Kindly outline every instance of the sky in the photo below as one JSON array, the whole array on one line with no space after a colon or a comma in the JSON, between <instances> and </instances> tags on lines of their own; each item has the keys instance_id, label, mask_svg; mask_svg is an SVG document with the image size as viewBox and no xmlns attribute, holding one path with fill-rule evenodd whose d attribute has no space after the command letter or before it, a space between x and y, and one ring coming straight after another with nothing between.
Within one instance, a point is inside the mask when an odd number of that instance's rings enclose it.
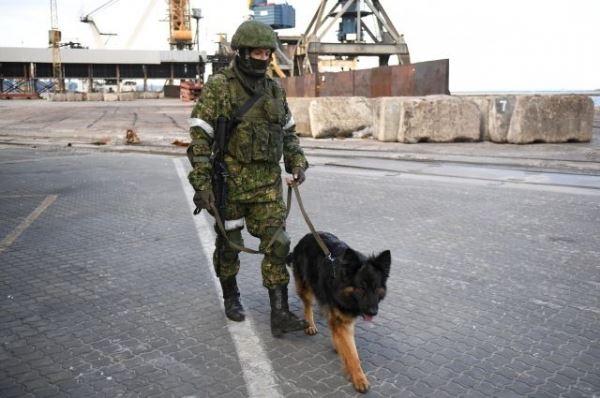
<instances>
[{"instance_id":1,"label":"sky","mask_svg":"<svg viewBox=\"0 0 600 398\"><path fill-rule=\"evenodd\" d=\"M379 0L399 32L403 34L414 62L448 58L450 62L450 92L483 91L522 91L591 90L600 89L600 0ZM106 48L123 49L168 50L167 0L119 0L93 15L101 32L118 33L107 41ZM0 47L47 47L48 30L50 26L50 0L0 0ZM201 9L203 16L199 25L200 49L212 54L216 48L217 33L227 33L230 39L237 26L248 16L247 0L190 0L192 7ZM104 4L108 0L57 0L58 24L64 41L80 42L85 46L97 48L89 26L79 21L80 17ZM280 30L281 35L302 34L319 6L320 0L287 0L296 10L296 29ZM373 63L366 59L359 62L360 67L371 67ZM336 0L328 0L328 9ZM335 36L335 24L329 35ZM277 3L282 0L270 0Z\"/></svg>"}]
</instances>

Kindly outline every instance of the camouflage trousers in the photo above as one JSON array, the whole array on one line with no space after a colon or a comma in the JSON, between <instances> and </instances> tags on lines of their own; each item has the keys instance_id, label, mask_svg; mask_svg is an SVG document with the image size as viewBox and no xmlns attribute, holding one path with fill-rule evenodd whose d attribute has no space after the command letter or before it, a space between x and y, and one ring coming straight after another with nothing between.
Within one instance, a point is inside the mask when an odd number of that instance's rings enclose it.
<instances>
[{"instance_id":1,"label":"camouflage trousers","mask_svg":"<svg viewBox=\"0 0 600 398\"><path fill-rule=\"evenodd\" d=\"M261 265L261 270L263 285L270 289L279 285L287 285L289 281L289 275L285 261L290 249L290 240L284 228L278 228L285 223L287 209L281 197L277 201L258 203L228 203L225 212L225 226L229 240L243 247L242 229L245 223L250 234L260 239L259 250L265 252ZM237 275L240 267L239 252L233 248L220 236L218 228L215 223L217 235L213 257L213 263L216 271L219 267L221 280ZM265 249L275 234L277 235L272 245L267 249Z\"/></svg>"}]
</instances>

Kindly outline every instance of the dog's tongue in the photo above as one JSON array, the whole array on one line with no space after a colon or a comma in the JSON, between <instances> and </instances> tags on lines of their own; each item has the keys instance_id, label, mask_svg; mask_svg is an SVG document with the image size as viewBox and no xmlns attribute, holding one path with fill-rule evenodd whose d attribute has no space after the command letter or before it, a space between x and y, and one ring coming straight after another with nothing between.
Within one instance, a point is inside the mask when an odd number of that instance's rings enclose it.
<instances>
[{"instance_id":1,"label":"dog's tongue","mask_svg":"<svg viewBox=\"0 0 600 398\"><path fill-rule=\"evenodd\" d=\"M363 319L366 321L371 322L373 320L373 316L369 315L363 314Z\"/></svg>"}]
</instances>

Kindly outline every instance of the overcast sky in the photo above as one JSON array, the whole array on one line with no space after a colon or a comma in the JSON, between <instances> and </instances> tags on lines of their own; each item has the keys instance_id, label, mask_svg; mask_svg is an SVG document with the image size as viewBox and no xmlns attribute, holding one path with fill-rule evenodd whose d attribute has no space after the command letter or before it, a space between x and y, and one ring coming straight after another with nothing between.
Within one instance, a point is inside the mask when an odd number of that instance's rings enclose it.
<instances>
[{"instance_id":1,"label":"overcast sky","mask_svg":"<svg viewBox=\"0 0 600 398\"><path fill-rule=\"evenodd\" d=\"M450 91L570 90L585 90L600 89L600 0L380 0L399 32L404 34L413 62L450 58ZM168 49L167 0L121 0L93 15L100 31L119 34L108 41L106 48L123 49L135 37L134 32L139 25L139 34L131 45L130 49ZM48 0L0 0L0 47L22 46L31 47L47 47L47 31L50 26L50 8ZM200 22L200 48L213 54L218 31L226 33L230 36L248 13L246 0L191 0L192 7L201 8L204 17ZM104 4L108 0L57 0L59 27L63 34L63 41L76 41L92 48L97 48L90 27L80 22L78 18ZM303 32L317 9L320 0L288 0L288 4L295 6L297 28L280 31L283 35ZM367 66L369 62L363 61L360 65Z\"/></svg>"}]
</instances>

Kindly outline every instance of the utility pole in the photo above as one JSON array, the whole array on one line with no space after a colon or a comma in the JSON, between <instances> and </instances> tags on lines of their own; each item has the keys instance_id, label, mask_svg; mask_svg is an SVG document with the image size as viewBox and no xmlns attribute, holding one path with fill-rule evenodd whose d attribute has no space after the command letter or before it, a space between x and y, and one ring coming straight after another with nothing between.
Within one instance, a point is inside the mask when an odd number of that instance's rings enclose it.
<instances>
[{"instance_id":1,"label":"utility pole","mask_svg":"<svg viewBox=\"0 0 600 398\"><path fill-rule=\"evenodd\" d=\"M199 21L202 17L202 13L200 8L192 8L192 17L196 22L196 36L195 40L196 44L196 49L198 53L198 57L197 76L197 80L199 83L203 83L205 67L205 63L200 53L199 32Z\"/></svg>"},{"instance_id":2,"label":"utility pole","mask_svg":"<svg viewBox=\"0 0 600 398\"><path fill-rule=\"evenodd\" d=\"M60 52L61 33L58 27L57 4L56 0L50 0L51 16L51 28L49 31L49 45L51 46L52 50L53 79L55 80L54 91L57 92L65 92L64 80Z\"/></svg>"},{"instance_id":3,"label":"utility pole","mask_svg":"<svg viewBox=\"0 0 600 398\"><path fill-rule=\"evenodd\" d=\"M202 17L201 9L199 8L192 8L192 17L196 22L196 39L195 37L196 47L198 52L200 51L199 40L199 21Z\"/></svg>"}]
</instances>

